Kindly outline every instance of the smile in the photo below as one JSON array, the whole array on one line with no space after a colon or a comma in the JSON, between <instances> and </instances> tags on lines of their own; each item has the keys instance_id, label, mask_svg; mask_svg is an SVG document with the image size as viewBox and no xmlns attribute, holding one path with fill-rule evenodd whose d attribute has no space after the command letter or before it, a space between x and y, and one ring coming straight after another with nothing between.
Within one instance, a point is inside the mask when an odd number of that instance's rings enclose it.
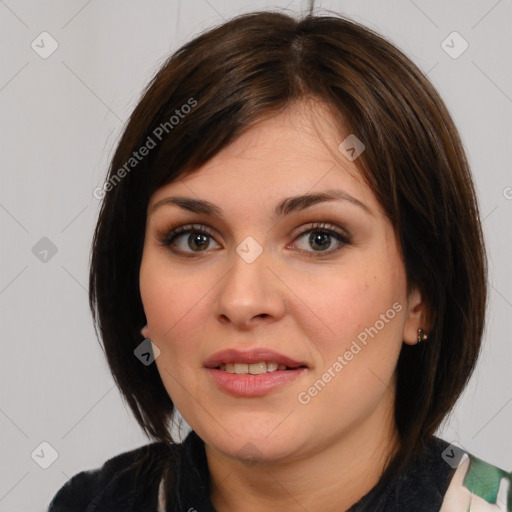
<instances>
[{"instance_id":1,"label":"smile","mask_svg":"<svg viewBox=\"0 0 512 512\"><path fill-rule=\"evenodd\" d=\"M249 364L245 363L224 363L219 366L218 369L232 374L246 374L257 375L269 372L282 371L292 369L283 364L280 364L276 362L266 362L261 362Z\"/></svg>"}]
</instances>

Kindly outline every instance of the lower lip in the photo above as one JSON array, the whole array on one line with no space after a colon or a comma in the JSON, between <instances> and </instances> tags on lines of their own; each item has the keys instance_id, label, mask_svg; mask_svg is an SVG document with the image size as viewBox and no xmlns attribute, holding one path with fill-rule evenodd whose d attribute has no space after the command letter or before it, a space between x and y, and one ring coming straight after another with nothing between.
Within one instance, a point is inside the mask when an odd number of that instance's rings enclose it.
<instances>
[{"instance_id":1,"label":"lower lip","mask_svg":"<svg viewBox=\"0 0 512 512\"><path fill-rule=\"evenodd\" d=\"M236 374L216 369L207 369L209 373L219 388L224 391L235 396L252 397L256 397L263 396L280 387L298 378L306 372L308 368L297 368L299 369L280 371L268 372L256 375L248 374Z\"/></svg>"}]
</instances>

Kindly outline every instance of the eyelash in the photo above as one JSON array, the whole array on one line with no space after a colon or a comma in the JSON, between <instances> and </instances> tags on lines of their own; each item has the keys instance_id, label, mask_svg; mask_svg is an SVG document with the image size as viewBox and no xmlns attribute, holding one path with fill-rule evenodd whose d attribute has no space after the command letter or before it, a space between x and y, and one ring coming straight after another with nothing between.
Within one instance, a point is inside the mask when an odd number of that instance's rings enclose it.
<instances>
[{"instance_id":1,"label":"eyelash","mask_svg":"<svg viewBox=\"0 0 512 512\"><path fill-rule=\"evenodd\" d=\"M186 234L202 234L214 238L213 234L206 226L195 224L176 226L172 226L168 228L165 235L159 238L160 244L169 248L173 252L185 257L194 257L208 251L186 252L177 250L171 247L177 238ZM307 225L295 236L294 241L307 234L317 232L326 234L332 236L341 244L338 248L326 251L308 251L300 250L301 253L305 254L309 257L319 257L327 255L331 255L339 251L342 247L351 243L349 237L336 229L331 224L320 222L316 222L311 225Z\"/></svg>"}]
</instances>

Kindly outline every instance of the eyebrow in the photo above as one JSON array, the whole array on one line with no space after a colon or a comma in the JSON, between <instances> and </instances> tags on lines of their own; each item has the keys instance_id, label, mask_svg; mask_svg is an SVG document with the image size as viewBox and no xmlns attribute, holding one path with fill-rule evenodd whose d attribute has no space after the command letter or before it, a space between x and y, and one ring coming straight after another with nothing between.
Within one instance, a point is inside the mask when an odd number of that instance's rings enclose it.
<instances>
[{"instance_id":1,"label":"eyebrow","mask_svg":"<svg viewBox=\"0 0 512 512\"><path fill-rule=\"evenodd\" d=\"M359 207L371 215L374 213L363 203L357 199L343 191L339 190L326 190L318 193L306 194L285 198L274 208L274 218L281 218L293 212L301 211L319 203L334 201L346 201ZM179 196L167 197L155 203L151 209L151 213L162 206L167 205L175 205L183 209L194 213L211 215L223 219L222 209L210 202L205 200Z\"/></svg>"}]
</instances>

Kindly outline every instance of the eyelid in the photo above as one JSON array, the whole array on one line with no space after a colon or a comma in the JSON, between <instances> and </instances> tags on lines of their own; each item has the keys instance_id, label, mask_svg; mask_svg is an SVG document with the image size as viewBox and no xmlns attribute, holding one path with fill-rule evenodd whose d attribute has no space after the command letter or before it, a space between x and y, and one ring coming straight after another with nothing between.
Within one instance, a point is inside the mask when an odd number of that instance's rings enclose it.
<instances>
[{"instance_id":1,"label":"eyelid","mask_svg":"<svg viewBox=\"0 0 512 512\"><path fill-rule=\"evenodd\" d=\"M157 234L157 238L162 245L169 245L172 239L173 239L179 235L191 231L195 231L203 233L208 235L214 238L215 231L207 225L198 223L191 223L183 224L179 222L175 223L167 226Z\"/></svg>"},{"instance_id":2,"label":"eyelid","mask_svg":"<svg viewBox=\"0 0 512 512\"><path fill-rule=\"evenodd\" d=\"M183 224L177 222L168 226L157 235L160 245L167 247L175 253L187 257L194 256L199 257L203 255L208 254L211 250L192 252L176 250L172 248L173 241L181 235L196 233L201 233L209 236L218 244L215 235L216 231L206 224L200 223L193 223ZM351 236L347 231L336 224L332 224L327 221L312 221L303 225L292 235L293 239L291 244L295 244L296 240L305 234L312 232L324 232L337 240L341 247L324 251L306 251L302 249L297 249L300 253L318 257L327 256L339 252L342 247L351 243Z\"/></svg>"},{"instance_id":3,"label":"eyelid","mask_svg":"<svg viewBox=\"0 0 512 512\"><path fill-rule=\"evenodd\" d=\"M328 222L320 221L322 222L314 222L301 227L299 231L294 236L292 244L295 244L296 240L308 233L321 232L327 233L330 237L335 238L337 243L339 246L335 248L324 251L306 251L301 249L297 249L301 253L306 255L309 257L315 257L319 258L326 257L337 254L343 247L351 244L351 235L346 230L341 228L335 224L331 224Z\"/></svg>"},{"instance_id":4,"label":"eyelid","mask_svg":"<svg viewBox=\"0 0 512 512\"><path fill-rule=\"evenodd\" d=\"M332 231L345 238L350 242L351 236L346 230L335 224L333 224L327 221L318 221L314 222L311 222L305 225L301 226L294 236L296 237L313 230L324 231Z\"/></svg>"}]
</instances>

